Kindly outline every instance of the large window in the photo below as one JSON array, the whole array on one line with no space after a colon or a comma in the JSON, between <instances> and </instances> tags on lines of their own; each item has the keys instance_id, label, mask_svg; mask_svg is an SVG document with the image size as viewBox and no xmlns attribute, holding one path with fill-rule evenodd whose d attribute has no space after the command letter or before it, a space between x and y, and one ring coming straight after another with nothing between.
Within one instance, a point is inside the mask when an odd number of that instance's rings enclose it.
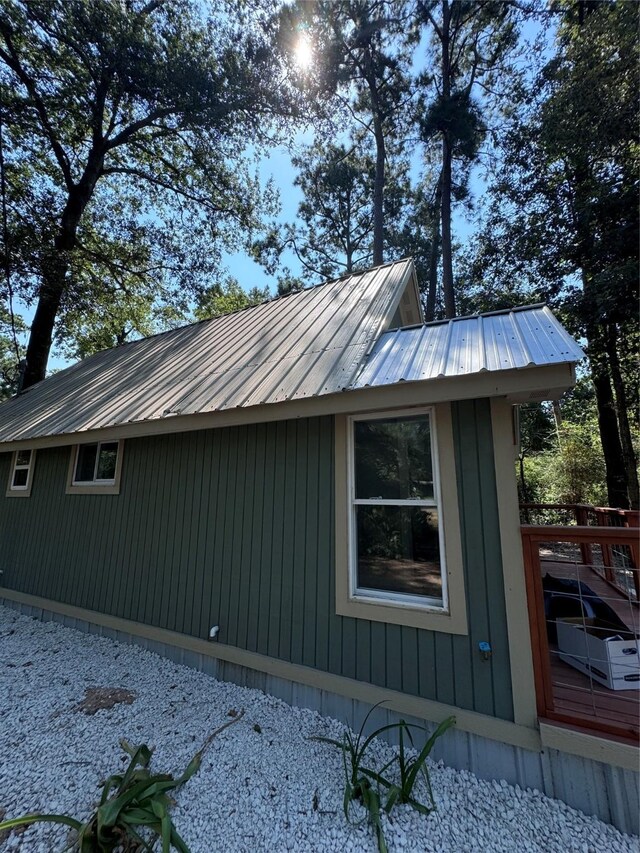
<instances>
[{"instance_id":1,"label":"large window","mask_svg":"<svg viewBox=\"0 0 640 853\"><path fill-rule=\"evenodd\" d=\"M7 496L22 496L27 497L30 495L35 459L35 450L29 449L16 450L13 456L12 464L7 492Z\"/></svg>"},{"instance_id":2,"label":"large window","mask_svg":"<svg viewBox=\"0 0 640 853\"><path fill-rule=\"evenodd\" d=\"M439 519L439 492L434 425L431 410L416 413L352 418L351 491L351 594L358 597L403 602L416 606L443 608L446 604L446 587L444 569L444 550Z\"/></svg>"},{"instance_id":3,"label":"large window","mask_svg":"<svg viewBox=\"0 0 640 853\"><path fill-rule=\"evenodd\" d=\"M344 616L458 634L468 633L460 527L459 504L451 407L447 402L433 406L335 417L335 531L336 613Z\"/></svg>"},{"instance_id":4,"label":"large window","mask_svg":"<svg viewBox=\"0 0 640 853\"><path fill-rule=\"evenodd\" d=\"M115 492L119 491L122 449L120 441L104 441L77 445L73 451L67 492L81 491L104 492Z\"/></svg>"}]
</instances>

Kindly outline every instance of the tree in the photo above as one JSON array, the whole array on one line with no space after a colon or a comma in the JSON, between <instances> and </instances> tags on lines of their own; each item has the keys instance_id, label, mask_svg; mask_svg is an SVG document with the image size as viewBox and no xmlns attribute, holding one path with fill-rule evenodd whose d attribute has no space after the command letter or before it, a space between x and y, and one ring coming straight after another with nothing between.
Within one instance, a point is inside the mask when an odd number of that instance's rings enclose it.
<instances>
[{"instance_id":1,"label":"tree","mask_svg":"<svg viewBox=\"0 0 640 853\"><path fill-rule=\"evenodd\" d=\"M222 244L237 245L240 233L248 235L258 222L259 188L239 161L238 153L281 106L277 63L266 45L244 28L233 27L230 11L218 5L216 19L204 18L202 3L169 0L3 0L0 16L0 93L10 182L13 188L11 262L19 274L19 295L36 306L27 349L26 387L43 378L56 322L79 297L92 303L93 265L96 261L131 280L148 283L158 277L179 292L216 266Z\"/></svg>"},{"instance_id":2,"label":"tree","mask_svg":"<svg viewBox=\"0 0 640 853\"><path fill-rule=\"evenodd\" d=\"M553 421L546 407L539 403L530 403L519 406L519 444L518 459L520 500L524 503L534 502L525 474L525 460L532 455L552 449ZM529 524L528 509L525 513L525 518Z\"/></svg>"},{"instance_id":3,"label":"tree","mask_svg":"<svg viewBox=\"0 0 640 853\"><path fill-rule=\"evenodd\" d=\"M248 291L243 290L237 280L230 278L225 283L215 285L200 295L195 312L196 319L201 320L209 319L260 304L270 299L270 292L268 286L262 289L255 287Z\"/></svg>"},{"instance_id":4,"label":"tree","mask_svg":"<svg viewBox=\"0 0 640 853\"><path fill-rule=\"evenodd\" d=\"M319 0L311 4L302 1L286 9L282 19L282 28L285 33L299 33L301 24L314 50L315 60L315 79L306 80L307 94L314 99L320 93L325 97L335 94L359 130L372 139L374 152L373 190L372 195L373 228L372 265L378 265L384 262L384 198L387 181L387 140L392 137L398 142L402 137L407 105L411 96L406 53L401 49L400 36L408 20L405 4L396 0Z\"/></svg>"},{"instance_id":5,"label":"tree","mask_svg":"<svg viewBox=\"0 0 640 853\"><path fill-rule=\"evenodd\" d=\"M257 259L271 271L275 271L284 248L292 247L306 274L322 281L372 266L374 234L374 212L373 189L375 181L375 161L367 146L367 137L357 136L347 145L317 141L292 158L292 162L300 171L294 182L305 194L299 206L297 222L273 231L266 240L260 241L254 246ZM433 207L423 187L411 187L409 163L403 158L394 156L394 147L390 140L387 146L387 161L383 216L386 253L388 260L411 256L414 260L420 289L425 290L431 253L429 226L433 213Z\"/></svg>"},{"instance_id":6,"label":"tree","mask_svg":"<svg viewBox=\"0 0 640 853\"><path fill-rule=\"evenodd\" d=\"M304 269L321 280L333 278L340 274L350 274L356 269L371 265L374 214L373 191L375 180L375 164L370 156L358 152L354 146L317 142L292 159L292 163L299 171L294 183L305 195L298 209L298 224L289 226L286 230L282 247L288 244L292 246Z\"/></svg>"},{"instance_id":7,"label":"tree","mask_svg":"<svg viewBox=\"0 0 640 853\"><path fill-rule=\"evenodd\" d=\"M17 340L16 333L24 331L24 323L20 317L13 316L0 304L0 402L12 396L17 390L19 378L20 363L24 354Z\"/></svg>"},{"instance_id":8,"label":"tree","mask_svg":"<svg viewBox=\"0 0 640 853\"><path fill-rule=\"evenodd\" d=\"M479 102L473 95L479 85L487 93L495 94L492 88L499 67L517 40L512 4L504 2L476 2L472 0L418 0L416 9L419 22L428 28L430 39L430 55L426 72L422 75L423 103L420 124L422 137L427 144L434 138L441 141L441 166L435 193L438 215L434 222L431 242L434 254L430 264L430 288L427 303L427 320L434 320L436 296L436 252L440 243L442 262L442 284L445 317L450 318L456 315L452 254L452 201L463 199L467 193L468 168L476 159L487 128ZM454 160L462 166L458 181L454 181Z\"/></svg>"},{"instance_id":9,"label":"tree","mask_svg":"<svg viewBox=\"0 0 640 853\"><path fill-rule=\"evenodd\" d=\"M475 270L484 280L504 281L515 276L526 279L539 297L556 302L573 333L585 338L596 399L599 430L606 467L608 499L611 506L638 506L638 480L632 432L637 426L637 373L628 362L638 342L637 301L638 192L637 102L636 87L638 24L635 5L623 2L582 5L565 4L554 55L531 86L522 88L519 114L504 136L504 159L492 187L487 227L479 244Z\"/></svg>"}]
</instances>

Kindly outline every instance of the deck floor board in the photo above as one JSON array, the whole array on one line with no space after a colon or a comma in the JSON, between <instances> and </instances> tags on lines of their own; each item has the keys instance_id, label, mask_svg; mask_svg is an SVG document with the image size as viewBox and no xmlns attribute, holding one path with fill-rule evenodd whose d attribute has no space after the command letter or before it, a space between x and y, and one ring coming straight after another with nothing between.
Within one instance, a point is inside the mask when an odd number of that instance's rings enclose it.
<instances>
[{"instance_id":1,"label":"deck floor board","mask_svg":"<svg viewBox=\"0 0 640 853\"><path fill-rule=\"evenodd\" d=\"M618 722L640 732L640 689L614 691L591 679L585 674L559 659L557 647L550 646L550 667L555 711L563 714L568 713L575 717L576 723L582 721L600 721L604 723ZM602 579L594 568L573 561L542 558L541 566L543 576L548 573L555 577L583 581L614 610L627 627L636 634L640 633L640 617L639 608Z\"/></svg>"}]
</instances>

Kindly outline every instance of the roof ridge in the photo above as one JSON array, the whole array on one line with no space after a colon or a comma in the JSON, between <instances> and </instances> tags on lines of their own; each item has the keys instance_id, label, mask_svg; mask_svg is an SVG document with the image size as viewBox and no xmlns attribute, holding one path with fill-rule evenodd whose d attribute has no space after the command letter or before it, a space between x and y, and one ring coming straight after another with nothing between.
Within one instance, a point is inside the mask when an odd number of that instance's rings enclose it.
<instances>
[{"instance_id":1,"label":"roof ridge","mask_svg":"<svg viewBox=\"0 0 640 853\"><path fill-rule=\"evenodd\" d=\"M56 372L59 374L71 370L115 349L122 351L126 348L166 335L177 333L184 330L230 317L236 316L243 312L245 312L281 301L285 299L351 278L364 275L370 272L413 260L406 257L358 271L354 271L307 287L277 295L264 301L228 312L161 331L98 351ZM25 393L40 383L36 383L20 393Z\"/></svg>"},{"instance_id":2,"label":"roof ridge","mask_svg":"<svg viewBox=\"0 0 640 853\"><path fill-rule=\"evenodd\" d=\"M493 311L483 312L447 318L404 326L400 326L393 329L386 330L388 332L415 329L421 329L425 327L431 327L466 320L475 319L526 311L548 307L547 303L542 302L521 306L515 306L511 308L499 309Z\"/></svg>"}]
</instances>

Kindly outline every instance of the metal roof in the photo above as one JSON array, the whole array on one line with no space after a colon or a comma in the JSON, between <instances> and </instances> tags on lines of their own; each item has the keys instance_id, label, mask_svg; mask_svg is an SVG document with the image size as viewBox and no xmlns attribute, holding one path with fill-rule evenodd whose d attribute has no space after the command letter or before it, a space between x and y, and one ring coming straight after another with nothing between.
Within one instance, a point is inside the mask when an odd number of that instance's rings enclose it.
<instances>
[{"instance_id":1,"label":"metal roof","mask_svg":"<svg viewBox=\"0 0 640 853\"><path fill-rule=\"evenodd\" d=\"M385 332L379 339L350 387L354 389L387 385L405 381L420 381L453 377L483 372L526 368L564 363L576 363L584 357L583 351L545 305L534 305L511 310L467 317Z\"/></svg>"},{"instance_id":2,"label":"metal roof","mask_svg":"<svg viewBox=\"0 0 640 853\"><path fill-rule=\"evenodd\" d=\"M122 424L278 402L333 393L349 387L362 362L392 318L407 285L414 279L413 261L403 260L295 293L247 309L106 350L48 378L0 406L0 443L105 428Z\"/></svg>"}]
</instances>

